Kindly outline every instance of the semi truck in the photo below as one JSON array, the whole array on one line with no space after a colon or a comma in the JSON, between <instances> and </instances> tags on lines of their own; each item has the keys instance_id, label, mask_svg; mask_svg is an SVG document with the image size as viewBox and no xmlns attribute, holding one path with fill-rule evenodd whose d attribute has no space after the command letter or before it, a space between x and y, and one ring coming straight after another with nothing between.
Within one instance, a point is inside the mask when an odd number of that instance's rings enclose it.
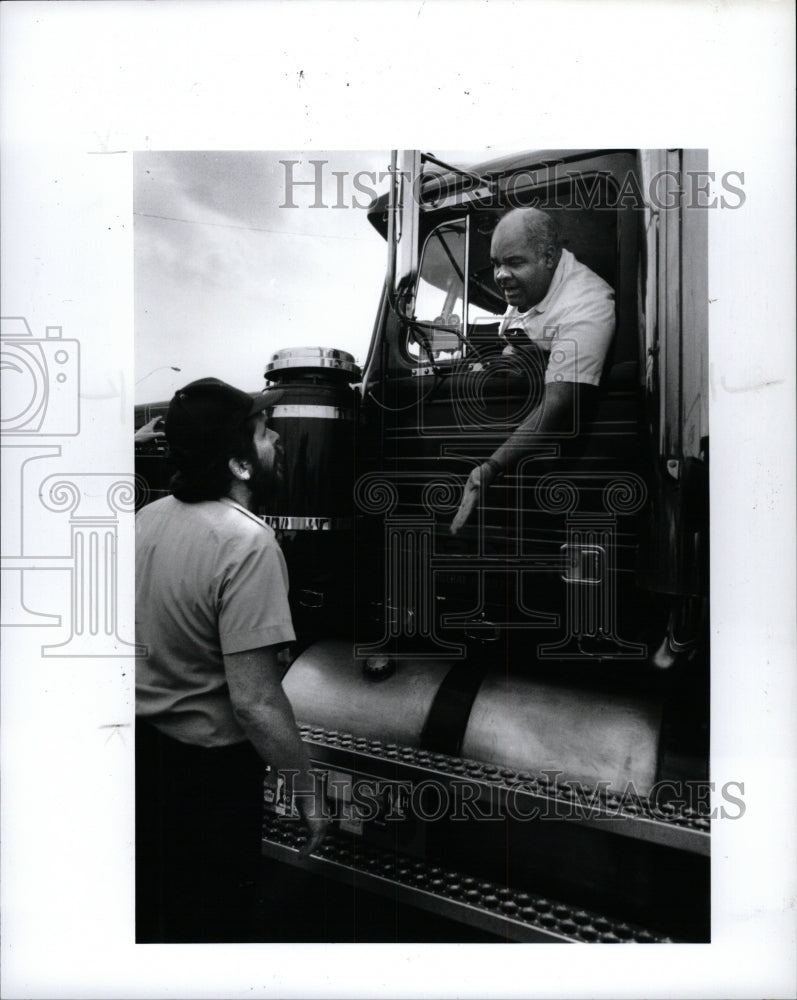
<instances>
[{"instance_id":1,"label":"semi truck","mask_svg":"<svg viewBox=\"0 0 797 1000\"><path fill-rule=\"evenodd\" d=\"M264 791L263 855L431 913L495 941L710 941L710 830L713 808L739 809L734 788L712 789L709 768L708 240L708 164L705 150L537 150L464 165L413 150L393 154L388 191L374 198L366 218L386 240L386 275L367 355L361 367L349 353L326 345L278 350L265 364L265 392L275 391L271 418L287 457L283 489L258 513L277 530L288 565L297 642L284 657L284 682L331 816L330 833L318 852L305 858L288 776L267 772ZM542 401L548 353L529 341L508 351L498 332L506 302L494 279L489 243L499 218L516 207L539 207L555 219L563 245L615 290L616 329L597 392L554 434L535 434L520 464L485 490L469 522L455 534L449 529L467 478ZM166 443L148 442L135 451L143 504L164 494L171 471ZM165 412L166 402L137 407L137 428Z\"/></svg>"}]
</instances>

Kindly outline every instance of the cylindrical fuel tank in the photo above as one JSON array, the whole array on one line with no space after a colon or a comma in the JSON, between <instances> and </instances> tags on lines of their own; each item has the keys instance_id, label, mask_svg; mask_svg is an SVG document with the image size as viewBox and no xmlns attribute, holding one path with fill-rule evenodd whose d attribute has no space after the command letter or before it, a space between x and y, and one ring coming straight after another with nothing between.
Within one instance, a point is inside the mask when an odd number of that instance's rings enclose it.
<instances>
[{"instance_id":1,"label":"cylindrical fuel tank","mask_svg":"<svg viewBox=\"0 0 797 1000\"><path fill-rule=\"evenodd\" d=\"M393 666L393 671L382 674L369 674L368 661L354 658L352 642L338 640L325 640L310 647L295 660L283 679L283 687L300 722L412 747L421 746L421 735L435 696L452 664L448 662L421 660L399 660Z\"/></svg>"},{"instance_id":2,"label":"cylindrical fuel tank","mask_svg":"<svg viewBox=\"0 0 797 1000\"><path fill-rule=\"evenodd\" d=\"M351 590L356 395L351 386L361 375L352 355L333 348L288 348L275 353L266 368L266 379L282 393L271 411L270 424L279 434L284 457L284 474L282 486L259 513L278 531L290 574L295 623L300 630L305 617L341 616L341 601Z\"/></svg>"},{"instance_id":3,"label":"cylindrical fuel tank","mask_svg":"<svg viewBox=\"0 0 797 1000\"><path fill-rule=\"evenodd\" d=\"M350 527L353 499L355 396L350 384L359 380L360 372L351 354L330 348L292 348L276 352L266 368L266 378L282 390L281 398L271 411L270 425L279 433L285 458L283 487L273 499L266 513L275 528L290 531L322 531Z\"/></svg>"},{"instance_id":4,"label":"cylindrical fuel tank","mask_svg":"<svg viewBox=\"0 0 797 1000\"><path fill-rule=\"evenodd\" d=\"M473 704L462 745L462 756L531 772L559 772L558 781L575 780L592 787L606 781L611 790L622 793L631 785L638 795L647 795L656 779L661 710L653 700L635 696L612 694L496 673L485 678Z\"/></svg>"}]
</instances>

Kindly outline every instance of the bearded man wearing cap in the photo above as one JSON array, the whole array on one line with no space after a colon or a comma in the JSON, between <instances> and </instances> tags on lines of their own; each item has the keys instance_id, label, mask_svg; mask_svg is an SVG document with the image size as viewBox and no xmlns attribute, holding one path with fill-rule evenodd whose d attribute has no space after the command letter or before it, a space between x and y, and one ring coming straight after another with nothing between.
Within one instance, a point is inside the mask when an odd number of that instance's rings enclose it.
<instances>
[{"instance_id":1,"label":"bearded man wearing cap","mask_svg":"<svg viewBox=\"0 0 797 1000\"><path fill-rule=\"evenodd\" d=\"M282 688L278 652L295 638L289 611L287 569L273 531L253 513L259 499L280 482L282 459L278 436L268 425L268 407L274 405L274 391L255 398L214 378L195 381L176 392L165 419L165 434L177 472L170 485L171 495L142 508L136 516L136 635L145 652L136 661L136 797L137 819L136 899L137 942L250 941L259 858L264 762L293 778L297 807L307 831L306 854L319 847L326 828L321 799L290 705Z\"/></svg>"}]
</instances>

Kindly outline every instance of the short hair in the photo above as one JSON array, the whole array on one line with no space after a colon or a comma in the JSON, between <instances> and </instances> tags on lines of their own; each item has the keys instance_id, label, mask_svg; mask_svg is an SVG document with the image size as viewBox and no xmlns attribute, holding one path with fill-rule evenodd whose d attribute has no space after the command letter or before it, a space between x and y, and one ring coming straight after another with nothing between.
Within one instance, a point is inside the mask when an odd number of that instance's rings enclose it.
<instances>
[{"instance_id":1,"label":"short hair","mask_svg":"<svg viewBox=\"0 0 797 1000\"><path fill-rule=\"evenodd\" d=\"M539 256L551 249L557 257L561 250L561 244L559 228L552 216L538 208L514 208L505 217L518 213L522 222L528 245Z\"/></svg>"}]
</instances>

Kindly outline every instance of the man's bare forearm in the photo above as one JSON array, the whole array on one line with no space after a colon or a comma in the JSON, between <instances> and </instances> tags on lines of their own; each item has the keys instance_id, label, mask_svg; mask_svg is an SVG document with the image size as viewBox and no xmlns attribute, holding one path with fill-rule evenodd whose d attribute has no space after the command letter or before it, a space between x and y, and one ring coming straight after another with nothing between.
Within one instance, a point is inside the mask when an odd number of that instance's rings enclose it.
<instances>
[{"instance_id":1,"label":"man's bare forearm","mask_svg":"<svg viewBox=\"0 0 797 1000\"><path fill-rule=\"evenodd\" d=\"M509 437L493 454L490 461L495 464L495 474L511 471L522 457L531 451L543 427L541 425L542 407L540 406L533 411L513 432Z\"/></svg>"},{"instance_id":2,"label":"man's bare forearm","mask_svg":"<svg viewBox=\"0 0 797 1000\"><path fill-rule=\"evenodd\" d=\"M548 385L543 400L521 423L502 445L493 454L488 464L493 465L493 471L496 475L512 470L522 457L530 453L534 447L540 441L541 436L577 430L578 422L579 387L570 383Z\"/></svg>"},{"instance_id":3,"label":"man's bare forearm","mask_svg":"<svg viewBox=\"0 0 797 1000\"><path fill-rule=\"evenodd\" d=\"M295 787L299 791L311 791L313 787L308 754L299 734L290 704L283 691L272 694L270 702L236 709L236 716L247 737L265 762L278 771L296 771Z\"/></svg>"}]
</instances>

